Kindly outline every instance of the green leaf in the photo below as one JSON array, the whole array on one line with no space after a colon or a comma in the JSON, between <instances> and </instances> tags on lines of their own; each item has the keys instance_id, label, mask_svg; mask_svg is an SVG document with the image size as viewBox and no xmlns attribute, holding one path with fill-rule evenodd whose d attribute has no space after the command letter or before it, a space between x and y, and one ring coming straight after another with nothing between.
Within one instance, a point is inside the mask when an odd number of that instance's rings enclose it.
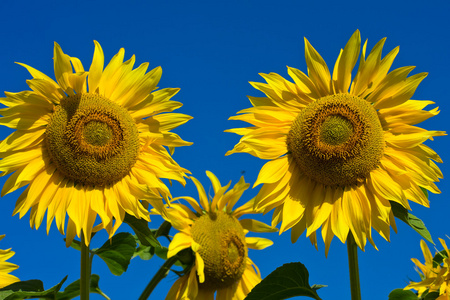
<instances>
[{"instance_id":1,"label":"green leaf","mask_svg":"<svg viewBox=\"0 0 450 300\"><path fill-rule=\"evenodd\" d=\"M395 201L390 201L390 202L394 216L401 220L407 224L417 232L425 239L430 242L434 244L430 233L427 229L425 225L422 220L411 214L408 210L398 203L394 202Z\"/></svg>"},{"instance_id":2,"label":"green leaf","mask_svg":"<svg viewBox=\"0 0 450 300\"><path fill-rule=\"evenodd\" d=\"M389 296L388 300L419 300L418 296L413 292L409 290L398 289L394 289L389 295Z\"/></svg>"},{"instance_id":3,"label":"green leaf","mask_svg":"<svg viewBox=\"0 0 450 300\"><path fill-rule=\"evenodd\" d=\"M297 296L304 296L320 300L320 298L312 287L308 284L309 274L305 266L298 262L294 263L285 264L274 271L253 288L251 292L247 295L246 300L278 300L285 299Z\"/></svg>"},{"instance_id":4,"label":"green leaf","mask_svg":"<svg viewBox=\"0 0 450 300\"><path fill-rule=\"evenodd\" d=\"M141 243L141 245L148 246L159 247L161 246L159 242L151 231L148 226L148 222L142 219L138 219L128 214L125 214L124 222L130 226L136 234L139 239Z\"/></svg>"},{"instance_id":5,"label":"green leaf","mask_svg":"<svg viewBox=\"0 0 450 300\"><path fill-rule=\"evenodd\" d=\"M55 300L69 300L79 296L80 294L80 280L76 280L76 281L72 283L65 288L63 292L58 292L56 296ZM93 274L91 275L90 286L90 293L94 293L102 295L104 298L110 300L110 298L103 293L100 289L98 283L100 278L99 275Z\"/></svg>"},{"instance_id":6,"label":"green leaf","mask_svg":"<svg viewBox=\"0 0 450 300\"><path fill-rule=\"evenodd\" d=\"M23 281L17 282L1 289L0 290L0 299L9 300L15 300L37 298L50 299L54 299L56 294L61 288L61 287L68 277L66 276L62 281L48 290L44 290L42 281L38 280L33 280Z\"/></svg>"},{"instance_id":7,"label":"green leaf","mask_svg":"<svg viewBox=\"0 0 450 300\"><path fill-rule=\"evenodd\" d=\"M113 274L118 276L127 270L127 268L134 253L135 253L136 243L135 239L131 233L121 232L112 237L112 239L107 241L101 248L91 251L104 260L110 270Z\"/></svg>"}]
</instances>

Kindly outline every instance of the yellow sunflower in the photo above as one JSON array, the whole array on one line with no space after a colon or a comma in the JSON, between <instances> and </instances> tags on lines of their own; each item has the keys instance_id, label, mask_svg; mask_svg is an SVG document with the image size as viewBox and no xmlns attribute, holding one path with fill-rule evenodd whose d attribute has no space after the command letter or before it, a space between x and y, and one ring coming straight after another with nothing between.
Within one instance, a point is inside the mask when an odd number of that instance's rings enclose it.
<instances>
[{"instance_id":1,"label":"yellow sunflower","mask_svg":"<svg viewBox=\"0 0 450 300\"><path fill-rule=\"evenodd\" d=\"M66 237L68 244L83 232L88 246L97 214L101 220L100 228L105 228L111 236L121 224L126 213L149 221L149 214L139 200L144 200L156 207L163 207L161 196L167 199L171 194L160 178L174 179L184 184L185 170L174 161L165 146L172 151L173 147L190 145L170 130L188 121L192 117L181 114L169 113L183 105L169 99L179 91L178 87L155 90L163 71L158 67L146 73L149 63L144 63L133 70L135 56L124 62L124 48L119 51L104 69L104 55L100 44L95 41L95 49L91 66L86 72L79 59L64 54L57 42L54 48L54 69L56 81L30 66L22 64L34 78L26 82L32 90L15 93L5 92L7 98L0 98L0 102L8 107L0 110L0 124L17 129L0 144L0 175L12 174L7 180L2 190L2 196L24 186L29 185L18 198L14 212L22 217L31 209L30 222L36 229L40 226L47 210L47 232L54 218L60 232L64 235L66 212L68 216Z\"/></svg>"},{"instance_id":2,"label":"yellow sunflower","mask_svg":"<svg viewBox=\"0 0 450 300\"><path fill-rule=\"evenodd\" d=\"M261 222L251 219L237 219L245 214L254 213L252 200L233 211L234 206L248 186L243 177L231 190L227 191L231 183L223 187L215 175L207 171L207 175L211 181L215 195L210 202L201 183L195 178L191 177L198 190L200 203L190 197L181 197L173 199L185 199L194 210L180 203L172 204L167 210L167 220L180 232L175 235L169 246L168 257L172 257L182 250L189 248L195 253L195 263L188 273L178 279L171 288L166 298L170 300L183 299L189 300L199 299L203 300L214 299L214 295L217 290L217 299L244 299L253 287L261 281L259 270L248 256L248 249L263 249L273 244L269 239L250 237L244 237L248 231L259 232L273 232L277 230Z\"/></svg>"},{"instance_id":3,"label":"yellow sunflower","mask_svg":"<svg viewBox=\"0 0 450 300\"><path fill-rule=\"evenodd\" d=\"M305 40L305 53L308 75L297 69L287 67L293 83L274 73L260 74L268 83L250 83L257 89L265 93L267 97L249 97L253 107L240 111L240 115L229 118L250 123L252 127L226 130L243 136L238 144L227 155L238 152L249 153L257 157L270 160L262 168L254 185L264 184L255 200L255 207L266 212L274 209L273 224L281 223L280 233L291 228L291 238L294 243L306 228L306 234L317 247L316 232L321 226L327 254L332 239L335 235L344 243L351 231L359 248L364 249L367 238L374 246L371 234L372 227L389 241L390 225L396 230L394 218L389 201L395 201L410 210L408 199L428 207L428 200L421 187L435 193L440 192L434 183L443 175L433 161L441 162L439 156L422 142L446 134L441 131L427 131L414 125L438 114L438 107L427 112L422 109L432 101L409 100L419 84L426 76L426 72L407 77L414 67L402 67L388 72L398 51L398 47L382 58L381 53L385 39L380 40L366 57L367 40L363 47L358 69L352 82L352 71L359 57L361 43L359 31L356 31L338 56L332 76L320 54Z\"/></svg>"},{"instance_id":4,"label":"yellow sunflower","mask_svg":"<svg viewBox=\"0 0 450 300\"><path fill-rule=\"evenodd\" d=\"M2 250L0 248L0 289L19 281L20 280L16 277L10 274L9 273L17 269L18 267L17 265L7 262L8 259L12 257L12 256L16 253L10 250L12 249ZM2 240L5 236L6 235L0 235L0 240Z\"/></svg>"},{"instance_id":5,"label":"yellow sunflower","mask_svg":"<svg viewBox=\"0 0 450 300\"><path fill-rule=\"evenodd\" d=\"M450 252L444 240L443 239L439 239L446 253L435 254L442 256L442 265L433 262L433 257L426 243L422 239L420 244L425 260L425 264L420 263L417 259L412 259L419 271L418 271L423 281L417 282L412 282L404 289L414 289L418 290L419 296L420 298L424 292L428 291L428 293L434 292L438 292L439 296L436 300L450 300Z\"/></svg>"}]
</instances>

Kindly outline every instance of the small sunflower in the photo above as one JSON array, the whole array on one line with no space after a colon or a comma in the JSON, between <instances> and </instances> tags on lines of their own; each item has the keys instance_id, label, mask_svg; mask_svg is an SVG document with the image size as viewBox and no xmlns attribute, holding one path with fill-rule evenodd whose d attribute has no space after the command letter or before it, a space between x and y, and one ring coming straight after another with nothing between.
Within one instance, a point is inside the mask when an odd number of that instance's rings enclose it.
<instances>
[{"instance_id":1,"label":"small sunflower","mask_svg":"<svg viewBox=\"0 0 450 300\"><path fill-rule=\"evenodd\" d=\"M250 83L257 89L265 93L267 97L249 97L253 107L240 111L240 115L229 118L250 123L252 127L231 129L226 131L243 135L239 142L227 155L238 152L249 153L257 157L270 160L262 168L254 185L264 184L255 200L255 207L266 212L274 209L273 224L281 223L280 233L290 229L293 243L306 229L306 234L317 247L316 232L321 226L327 254L332 239L335 235L344 243L351 231L359 248L364 249L367 239L374 245L371 234L372 227L389 241L390 225L396 230L394 217L389 201L395 201L410 210L408 199L428 207L428 201L421 187L435 193L440 192L434 183L442 177L442 173L433 161L442 162L438 155L422 143L436 136L446 135L441 131L427 131L414 125L438 114L438 107L426 112L422 109L432 101L409 100L420 83L426 76L426 72L407 77L414 67L402 67L388 72L398 51L398 47L382 58L381 53L385 39L380 40L366 57L367 40L363 47L358 69L352 82L352 71L359 57L361 43L360 34L357 29L339 55L332 74L319 54L305 38L305 53L308 75L297 69L287 67L293 83L274 73L260 74L268 83Z\"/></svg>"},{"instance_id":2,"label":"small sunflower","mask_svg":"<svg viewBox=\"0 0 450 300\"><path fill-rule=\"evenodd\" d=\"M11 272L17 269L18 267L17 265L7 262L8 259L12 257L12 256L16 253L10 250L12 249L2 250L0 248L0 289L19 281L19 279L18 278L14 276L9 274ZM5 236L6 235L0 235L0 240L2 240Z\"/></svg>"},{"instance_id":3,"label":"small sunflower","mask_svg":"<svg viewBox=\"0 0 450 300\"><path fill-rule=\"evenodd\" d=\"M404 289L413 289L417 290L420 298L427 291L429 293L434 292L438 292L439 296L436 300L450 300L450 252L444 240L443 239L439 239L444 249L445 250L436 255L442 257L442 265L433 261L433 257L428 247L422 239L420 244L425 260L425 264L420 263L417 259L412 259L419 271L422 281L418 282L412 282Z\"/></svg>"},{"instance_id":4,"label":"small sunflower","mask_svg":"<svg viewBox=\"0 0 450 300\"><path fill-rule=\"evenodd\" d=\"M261 222L251 219L237 219L245 214L254 213L252 200L233 211L232 209L243 193L249 186L242 176L238 183L230 190L226 192L232 182L223 187L215 175L210 172L206 172L212 183L215 195L210 203L201 183L196 179L191 177L198 190L200 203L190 197L181 197L173 199L185 199L195 211L182 204L176 203L167 208L167 220L180 232L175 235L169 246L168 257L172 257L182 250L189 248L195 253L195 263L188 273L179 278L171 288L166 298L171 300L182 299L199 299L203 300L214 299L214 295L217 290L217 299L244 299L253 287L261 281L259 270L248 256L248 248L255 249L263 249L273 244L269 239L250 237L244 237L248 231L259 232L273 232L277 230Z\"/></svg>"},{"instance_id":5,"label":"small sunflower","mask_svg":"<svg viewBox=\"0 0 450 300\"><path fill-rule=\"evenodd\" d=\"M64 235L66 212L68 217L66 238L68 244L83 231L87 245L89 241L97 215L101 217L100 229L105 228L111 237L122 222L126 213L149 221L149 213L139 200L144 200L156 207L163 207L161 196L167 199L171 194L160 178L174 179L184 184L185 170L174 161L165 146L172 151L173 147L191 145L170 130L188 121L191 116L169 113L183 105L169 99L180 90L176 88L167 88L155 91L163 70L159 66L147 73L148 63L144 63L134 70L135 56L124 62L124 48L120 49L104 70L104 55L100 44L94 40L95 49L91 66L86 72L79 59L64 54L57 42L54 47L54 69L56 81L30 66L22 64L34 78L26 82L32 90L15 93L5 92L7 98L0 98L0 102L8 107L0 110L0 124L17 129L0 144L0 166L1 176L13 173L7 180L2 190L2 196L24 186L29 185L18 198L14 212L22 218L31 208L30 221L32 227L39 228L47 211L47 233L54 218L60 232Z\"/></svg>"}]
</instances>

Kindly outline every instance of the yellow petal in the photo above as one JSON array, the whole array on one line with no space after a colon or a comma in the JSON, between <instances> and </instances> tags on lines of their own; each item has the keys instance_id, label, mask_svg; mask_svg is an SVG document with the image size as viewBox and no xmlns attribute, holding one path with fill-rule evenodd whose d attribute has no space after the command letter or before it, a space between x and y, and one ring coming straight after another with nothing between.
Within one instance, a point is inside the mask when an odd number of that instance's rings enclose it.
<instances>
[{"instance_id":1,"label":"yellow petal","mask_svg":"<svg viewBox=\"0 0 450 300\"><path fill-rule=\"evenodd\" d=\"M305 204L300 201L296 199L287 198L284 202L283 206L282 223L281 227L280 228L280 232L283 232L290 228L299 222L299 221L303 216L305 209Z\"/></svg>"},{"instance_id":2,"label":"yellow petal","mask_svg":"<svg viewBox=\"0 0 450 300\"><path fill-rule=\"evenodd\" d=\"M376 193L380 197L390 200L395 201L401 204L406 208L410 210L408 202L400 186L384 171L378 169L374 169L371 173L368 181L370 185L372 191Z\"/></svg>"},{"instance_id":3,"label":"yellow petal","mask_svg":"<svg viewBox=\"0 0 450 300\"><path fill-rule=\"evenodd\" d=\"M308 74L309 76L315 84L316 87L322 97L331 94L331 78L329 70L325 62L318 52L314 49L307 39L305 37L305 58L308 70Z\"/></svg>"},{"instance_id":4,"label":"yellow petal","mask_svg":"<svg viewBox=\"0 0 450 300\"><path fill-rule=\"evenodd\" d=\"M167 254L168 258L172 257L182 250L190 247L193 241L191 236L186 234L182 232L178 232L174 237L171 242L169 246L168 252Z\"/></svg>"},{"instance_id":5,"label":"yellow petal","mask_svg":"<svg viewBox=\"0 0 450 300\"><path fill-rule=\"evenodd\" d=\"M312 208L311 210L307 209L306 211L311 213L311 215L306 213L307 234L305 235L309 236L311 232L316 230L329 218L334 205L335 200L334 195L334 189L330 187L325 187L317 184L312 195L311 196L316 200L309 202ZM318 193L320 189L323 193Z\"/></svg>"},{"instance_id":6,"label":"yellow petal","mask_svg":"<svg viewBox=\"0 0 450 300\"><path fill-rule=\"evenodd\" d=\"M104 64L104 54L102 49L100 45L97 41L94 41L95 47L93 58L89 71L88 81L89 91L90 93L96 92L99 83L102 76Z\"/></svg>"},{"instance_id":7,"label":"yellow petal","mask_svg":"<svg viewBox=\"0 0 450 300\"><path fill-rule=\"evenodd\" d=\"M144 100L129 108L130 114L135 120L141 119L158 113L165 112L170 112L182 106L180 102L173 101L169 101L172 97L178 93L180 89L178 88L166 88L164 89L158 90L148 95Z\"/></svg>"},{"instance_id":8,"label":"yellow petal","mask_svg":"<svg viewBox=\"0 0 450 300\"><path fill-rule=\"evenodd\" d=\"M199 279L199 283L203 283L205 280L204 267L204 263L203 259L198 252L195 252L196 261L195 262L197 269L197 274Z\"/></svg>"},{"instance_id":9,"label":"yellow petal","mask_svg":"<svg viewBox=\"0 0 450 300\"><path fill-rule=\"evenodd\" d=\"M360 60L358 71L352 84L350 91L351 94L364 98L369 91L373 88L373 82L377 75L381 62L381 57L382 49L384 45L386 38L383 38L373 47L369 55L365 61L365 51L367 44L367 39L363 48L363 53Z\"/></svg>"},{"instance_id":10,"label":"yellow petal","mask_svg":"<svg viewBox=\"0 0 450 300\"><path fill-rule=\"evenodd\" d=\"M278 182L287 171L289 167L288 160L287 156L283 156L268 162L262 167L258 175L258 177L253 187L254 187L262 183L271 183Z\"/></svg>"},{"instance_id":11,"label":"yellow petal","mask_svg":"<svg viewBox=\"0 0 450 300\"><path fill-rule=\"evenodd\" d=\"M300 102L307 106L308 104L316 99L320 98L319 93L316 88L314 84L308 76L301 71L295 68L288 67L288 73L297 85L297 93L300 94L300 97L303 101ZM308 99L309 100L305 100L305 98Z\"/></svg>"},{"instance_id":12,"label":"yellow petal","mask_svg":"<svg viewBox=\"0 0 450 300\"><path fill-rule=\"evenodd\" d=\"M58 83L65 92L70 96L74 94L72 88L69 83L68 79L69 75L73 74L72 66L70 62L70 58L68 55L64 54L60 46L55 41L54 48L54 70L56 79Z\"/></svg>"},{"instance_id":13,"label":"yellow petal","mask_svg":"<svg viewBox=\"0 0 450 300\"><path fill-rule=\"evenodd\" d=\"M34 78L38 79L42 79L50 83L55 87L53 88L59 89L60 87L55 81L48 76L41 72L37 70L32 67L22 63L16 63L26 68L28 71L33 77Z\"/></svg>"},{"instance_id":14,"label":"yellow petal","mask_svg":"<svg viewBox=\"0 0 450 300\"><path fill-rule=\"evenodd\" d=\"M209 211L209 202L205 191L203 187L199 181L195 178L194 177L190 177L191 179L194 183L195 184L199 194L199 200L201 205L205 210Z\"/></svg>"},{"instance_id":15,"label":"yellow petal","mask_svg":"<svg viewBox=\"0 0 450 300\"><path fill-rule=\"evenodd\" d=\"M347 240L349 229L343 210L342 204L342 200L344 191L341 189L336 189L334 197L336 199L333 206L333 209L330 215L330 221L331 229L333 232L341 241L343 244Z\"/></svg>"},{"instance_id":16,"label":"yellow petal","mask_svg":"<svg viewBox=\"0 0 450 300\"><path fill-rule=\"evenodd\" d=\"M254 232L277 232L278 230L277 228L273 227L270 226L262 222L252 219L241 219L239 221L242 227L247 230Z\"/></svg>"},{"instance_id":17,"label":"yellow petal","mask_svg":"<svg viewBox=\"0 0 450 300\"><path fill-rule=\"evenodd\" d=\"M336 93L347 93L350 86L351 80L351 74L359 56L361 41L360 33L359 30L356 30L348 41L337 62L335 68L333 72L333 82Z\"/></svg>"},{"instance_id":18,"label":"yellow petal","mask_svg":"<svg viewBox=\"0 0 450 300\"><path fill-rule=\"evenodd\" d=\"M247 244L248 248L260 250L272 245L273 243L271 240L263 238L251 237L246 237L245 240Z\"/></svg>"}]
</instances>

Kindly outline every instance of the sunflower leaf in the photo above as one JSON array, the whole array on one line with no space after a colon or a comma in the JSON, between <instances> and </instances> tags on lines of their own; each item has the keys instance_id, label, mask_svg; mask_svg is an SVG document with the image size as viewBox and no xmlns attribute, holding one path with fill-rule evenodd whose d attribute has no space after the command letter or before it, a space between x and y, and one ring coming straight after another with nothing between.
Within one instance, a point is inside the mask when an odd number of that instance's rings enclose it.
<instances>
[{"instance_id":1,"label":"sunflower leaf","mask_svg":"<svg viewBox=\"0 0 450 300\"><path fill-rule=\"evenodd\" d=\"M418 296L413 292L409 290L400 289L396 289L390 292L388 300L419 300Z\"/></svg>"},{"instance_id":2,"label":"sunflower leaf","mask_svg":"<svg viewBox=\"0 0 450 300\"><path fill-rule=\"evenodd\" d=\"M138 238L142 245L146 246L161 247L160 243L159 242L151 231L148 226L148 222L142 219L138 219L128 214L125 214L124 222L130 226L136 234Z\"/></svg>"},{"instance_id":3,"label":"sunflower leaf","mask_svg":"<svg viewBox=\"0 0 450 300\"><path fill-rule=\"evenodd\" d=\"M395 201L390 201L390 202L394 216L407 224L417 232L425 239L430 242L434 244L430 233L427 229L425 225L422 220L411 214L408 210L398 203L394 202Z\"/></svg>"},{"instance_id":4,"label":"sunflower leaf","mask_svg":"<svg viewBox=\"0 0 450 300\"><path fill-rule=\"evenodd\" d=\"M63 292L58 292L55 299L58 300L67 300L72 299L79 296L80 294L80 280L76 280L70 284L65 288ZM96 274L92 274L90 280L90 293L94 293L99 294L105 298L106 299L110 300L110 298L101 291L98 284L100 277Z\"/></svg>"},{"instance_id":5,"label":"sunflower leaf","mask_svg":"<svg viewBox=\"0 0 450 300\"><path fill-rule=\"evenodd\" d=\"M0 289L0 299L9 300L29 299L34 298L41 298L54 299L55 295L61 288L61 287L68 277L66 276L62 281L48 290L44 290L43 282L39 280L34 280L22 281L14 283L4 288Z\"/></svg>"},{"instance_id":6,"label":"sunflower leaf","mask_svg":"<svg viewBox=\"0 0 450 300\"><path fill-rule=\"evenodd\" d=\"M285 299L297 296L305 296L319 300L321 299L313 288L308 284L309 274L305 266L298 262L296 263L289 263L279 267L265 278L259 284L255 286L245 299L246 300L276 300Z\"/></svg>"},{"instance_id":7,"label":"sunflower leaf","mask_svg":"<svg viewBox=\"0 0 450 300\"><path fill-rule=\"evenodd\" d=\"M112 237L112 238L103 244L101 248L94 250L93 249L93 253L99 256L106 263L112 274L119 276L126 271L132 257L135 252L136 244L135 239L132 234L125 232L121 232Z\"/></svg>"}]
</instances>

